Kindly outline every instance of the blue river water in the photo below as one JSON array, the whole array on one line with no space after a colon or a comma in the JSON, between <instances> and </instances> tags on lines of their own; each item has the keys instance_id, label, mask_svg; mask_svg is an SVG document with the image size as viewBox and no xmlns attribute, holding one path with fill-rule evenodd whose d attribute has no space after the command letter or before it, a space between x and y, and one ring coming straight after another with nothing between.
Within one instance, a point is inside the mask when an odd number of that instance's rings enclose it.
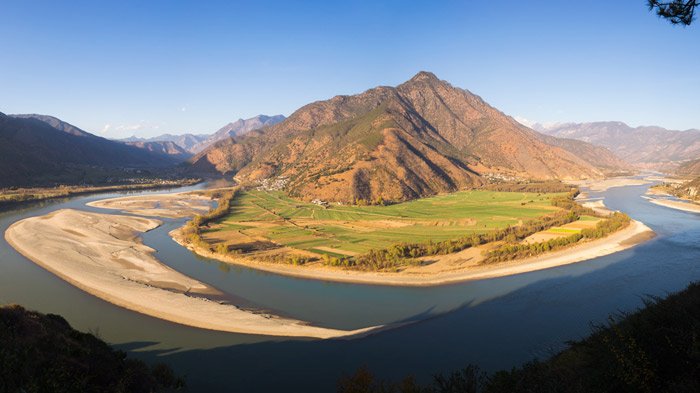
<instances>
[{"instance_id":1,"label":"blue river water","mask_svg":"<svg viewBox=\"0 0 700 393\"><path fill-rule=\"evenodd\" d=\"M164 225L144 235L144 243L158 250L155 256L177 270L218 287L243 305L264 309L323 326L347 329L405 321L412 323L360 339L350 340L307 340L224 333L186 327L125 310L80 291L19 255L2 239L0 243L0 303L18 303L30 309L63 315L76 329L93 332L114 345L143 360L168 362L179 375L186 375L190 391L240 391L244 392L289 391L321 392L334 391L337 379L365 365L381 378L398 379L411 374L421 381L428 381L434 373L455 370L473 362L487 371L515 366L536 357L543 358L565 347L565 342L587 336L593 324L604 323L609 315L638 308L646 295L662 295L685 288L692 281L700 280L700 214L683 212L655 205L642 198L648 186L628 186L590 195L604 198L607 207L625 212L650 226L658 237L629 250L580 263L520 275L427 288L413 288L337 283L292 278L221 263L198 257L173 242L166 233L182 224L183 220L164 220ZM103 212L107 211L84 206L87 202L123 194L103 194L39 203L0 213L0 231L19 219L63 208L74 208Z\"/></svg>"}]
</instances>

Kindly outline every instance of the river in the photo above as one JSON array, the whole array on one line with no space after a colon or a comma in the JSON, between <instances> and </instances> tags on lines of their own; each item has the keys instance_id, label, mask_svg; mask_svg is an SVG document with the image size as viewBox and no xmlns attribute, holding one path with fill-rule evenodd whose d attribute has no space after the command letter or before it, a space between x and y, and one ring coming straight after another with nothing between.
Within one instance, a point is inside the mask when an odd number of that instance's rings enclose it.
<instances>
[{"instance_id":1,"label":"river","mask_svg":"<svg viewBox=\"0 0 700 393\"><path fill-rule=\"evenodd\" d=\"M0 303L19 303L28 309L63 315L76 329L92 332L135 357L169 363L179 375L186 375L190 391L238 391L247 392L280 391L333 392L338 378L365 365L381 378L398 379L411 374L424 383L435 373L455 370L472 363L488 371L515 366L536 357L543 358L563 348L566 341L581 338L590 332L591 324L603 323L609 315L638 308L646 295L662 295L681 289L700 278L700 214L683 212L652 204L641 197L649 186L627 186L590 194L591 198L604 197L607 207L623 211L652 228L658 237L629 250L589 261L520 275L428 288L407 288L325 282L280 276L200 258L175 243L166 233L183 224L183 220L163 220L165 225L144 235L144 243L158 250L155 256L175 269L220 288L242 305L264 309L322 326L347 329L404 321L413 323L356 340L324 340L293 339L214 332L177 325L117 307L76 289L18 254L4 240L0 240ZM112 193L35 203L0 213L0 231L4 232L10 224L22 218L46 214L56 209L75 208L100 212L107 211L84 206L88 202L124 194ZM164 193L159 190L133 194Z\"/></svg>"}]
</instances>

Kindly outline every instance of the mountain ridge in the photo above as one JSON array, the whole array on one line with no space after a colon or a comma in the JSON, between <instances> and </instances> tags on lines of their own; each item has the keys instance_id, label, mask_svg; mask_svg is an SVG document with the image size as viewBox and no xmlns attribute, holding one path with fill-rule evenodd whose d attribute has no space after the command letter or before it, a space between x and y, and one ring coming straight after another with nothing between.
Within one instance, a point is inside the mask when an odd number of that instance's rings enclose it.
<instances>
[{"instance_id":1,"label":"mountain ridge","mask_svg":"<svg viewBox=\"0 0 700 393\"><path fill-rule=\"evenodd\" d=\"M218 142L229 138L238 137L244 135L249 132L279 123L285 119L285 115L276 115L270 116L261 114L248 119L239 118L238 120L229 123L210 135L205 139L194 145L188 150L193 153L197 153Z\"/></svg>"},{"instance_id":2,"label":"mountain ridge","mask_svg":"<svg viewBox=\"0 0 700 393\"><path fill-rule=\"evenodd\" d=\"M108 171L124 172L124 168L165 168L173 166L176 161L171 158L151 153L138 148L90 134L55 117L41 115L21 116L17 117L3 114L0 117L0 180L0 187L19 186L28 186L47 183L64 182L77 182L91 178L97 171L107 176ZM54 128L51 123L57 124L61 121L60 128ZM48 123L40 119L48 119L52 122Z\"/></svg>"},{"instance_id":3,"label":"mountain ridge","mask_svg":"<svg viewBox=\"0 0 700 393\"><path fill-rule=\"evenodd\" d=\"M221 141L191 158L192 170L201 172L212 171L234 175L242 182L253 183L272 178L282 178L285 183L284 189L292 196L342 202L382 200L399 201L477 186L485 182L485 176L526 177L541 179L569 179L603 177L603 171L563 148L546 143L547 137L524 126L489 105L480 97L464 89L457 88L424 70L397 87L379 86L355 95L342 95L304 105L282 122L240 137Z\"/></svg>"}]
</instances>

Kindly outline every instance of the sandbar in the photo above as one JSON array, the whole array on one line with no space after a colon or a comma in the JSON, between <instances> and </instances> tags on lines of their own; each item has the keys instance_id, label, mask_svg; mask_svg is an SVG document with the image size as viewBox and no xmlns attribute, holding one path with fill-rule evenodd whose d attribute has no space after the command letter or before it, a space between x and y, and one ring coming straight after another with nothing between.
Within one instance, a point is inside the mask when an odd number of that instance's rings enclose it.
<instances>
[{"instance_id":1,"label":"sandbar","mask_svg":"<svg viewBox=\"0 0 700 393\"><path fill-rule=\"evenodd\" d=\"M688 201L689 202L681 201L677 201L665 199L651 198L645 198L654 204L678 210L695 213L700 213L700 204Z\"/></svg>"},{"instance_id":2,"label":"sandbar","mask_svg":"<svg viewBox=\"0 0 700 393\"><path fill-rule=\"evenodd\" d=\"M129 196L113 198L95 201L87 203L88 206L100 208L118 210L138 215L154 217L177 218L190 217L196 214L202 214L207 212L211 206L211 198L191 192L189 193L157 194L137 196Z\"/></svg>"},{"instance_id":3,"label":"sandbar","mask_svg":"<svg viewBox=\"0 0 700 393\"><path fill-rule=\"evenodd\" d=\"M43 216L27 218L11 225L4 234L8 243L27 258L82 290L109 302L134 311L184 325L226 332L280 336L324 338L361 336L377 329L373 327L349 331L311 326L301 321L283 318L247 310L206 298L206 296L221 294L217 289L174 270L158 261L152 254L155 250L141 243L138 234L159 227L162 222L149 218L95 213L69 209L62 209Z\"/></svg>"}]
</instances>

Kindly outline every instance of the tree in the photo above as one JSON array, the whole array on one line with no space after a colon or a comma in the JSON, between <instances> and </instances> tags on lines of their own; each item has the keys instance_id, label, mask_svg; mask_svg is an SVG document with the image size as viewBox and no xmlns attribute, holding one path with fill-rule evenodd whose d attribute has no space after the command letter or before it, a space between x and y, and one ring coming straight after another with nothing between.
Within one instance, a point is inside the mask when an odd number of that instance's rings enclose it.
<instances>
[{"instance_id":1,"label":"tree","mask_svg":"<svg viewBox=\"0 0 700 393\"><path fill-rule=\"evenodd\" d=\"M700 0L676 0L664 2L657 0L648 0L648 4L650 11L655 10L657 15L668 20L675 25L680 24L688 26L694 21L694 13L697 6L700 5Z\"/></svg>"}]
</instances>

